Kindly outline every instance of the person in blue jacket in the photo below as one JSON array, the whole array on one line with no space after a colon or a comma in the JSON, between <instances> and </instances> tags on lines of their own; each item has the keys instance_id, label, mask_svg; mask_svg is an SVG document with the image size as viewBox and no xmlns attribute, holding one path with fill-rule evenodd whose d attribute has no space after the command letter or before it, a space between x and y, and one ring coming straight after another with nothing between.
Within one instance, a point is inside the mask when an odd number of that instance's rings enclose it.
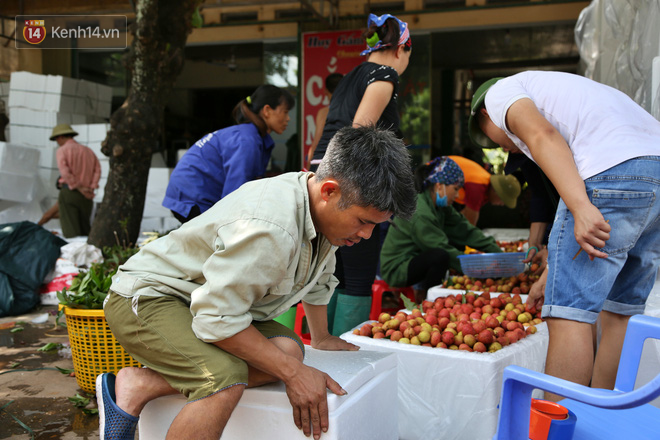
<instances>
[{"instance_id":1,"label":"person in blue jacket","mask_svg":"<svg viewBox=\"0 0 660 440\"><path fill-rule=\"evenodd\" d=\"M222 198L247 182L264 176L274 147L274 142L269 133L273 131L281 135L287 127L289 119L289 112L294 105L294 99L288 91L272 85L262 85L256 89L254 93L241 101L235 106L232 115L237 124L208 134L199 140L185 153L172 172L162 205L171 210L175 218L184 223L206 211Z\"/></svg>"}]
</instances>

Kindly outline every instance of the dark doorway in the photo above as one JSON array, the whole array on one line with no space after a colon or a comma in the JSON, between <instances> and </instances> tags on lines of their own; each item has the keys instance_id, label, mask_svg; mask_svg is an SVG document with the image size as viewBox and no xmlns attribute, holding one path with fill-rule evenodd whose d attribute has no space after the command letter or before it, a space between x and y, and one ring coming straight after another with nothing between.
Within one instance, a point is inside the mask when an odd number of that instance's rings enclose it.
<instances>
[{"instance_id":1,"label":"dark doorway","mask_svg":"<svg viewBox=\"0 0 660 440\"><path fill-rule=\"evenodd\" d=\"M232 118L232 111L238 102L251 94L255 89L251 87L249 88L227 88L207 90L193 89L193 108L191 133L197 140L206 134L236 124Z\"/></svg>"}]
</instances>

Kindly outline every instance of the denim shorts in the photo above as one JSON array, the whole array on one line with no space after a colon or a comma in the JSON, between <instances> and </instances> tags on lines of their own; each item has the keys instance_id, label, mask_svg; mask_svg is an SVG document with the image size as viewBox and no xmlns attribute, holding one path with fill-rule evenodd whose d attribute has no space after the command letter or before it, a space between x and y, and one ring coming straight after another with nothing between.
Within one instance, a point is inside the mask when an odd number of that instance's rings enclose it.
<instances>
[{"instance_id":1,"label":"denim shorts","mask_svg":"<svg viewBox=\"0 0 660 440\"><path fill-rule=\"evenodd\" d=\"M111 291L104 306L105 316L114 335L126 351L130 353L134 359L158 373L173 387L185 395L190 402L212 395L234 385L241 384L247 385L248 377L248 367L244 361L212 344L204 342L197 338L192 329L192 316L188 304L179 298L171 296L159 297L140 296L137 300L121 296ZM253 322L253 325L268 339L275 337L288 337L297 342L304 356L304 347L299 337L291 330L275 321Z\"/></svg>"},{"instance_id":2,"label":"denim shorts","mask_svg":"<svg viewBox=\"0 0 660 440\"><path fill-rule=\"evenodd\" d=\"M600 211L611 227L610 238L600 250L608 254L608 258L596 258L592 262L584 251L574 261L573 258L580 248L574 236L574 217L567 208L563 200L559 203L548 245L548 278L545 290L545 301L542 310L542 317L555 317L594 324L600 311L604 310L621 315L643 314L647 298L654 285L660 259L660 162L660 156L645 156L626 161L590 178L585 181L587 193L591 201Z\"/></svg>"}]
</instances>

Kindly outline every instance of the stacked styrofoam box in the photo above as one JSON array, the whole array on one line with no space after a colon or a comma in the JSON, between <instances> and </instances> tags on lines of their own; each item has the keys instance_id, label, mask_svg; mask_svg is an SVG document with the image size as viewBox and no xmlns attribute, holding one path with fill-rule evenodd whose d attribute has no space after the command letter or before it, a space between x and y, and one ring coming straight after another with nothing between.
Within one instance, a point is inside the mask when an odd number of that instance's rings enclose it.
<instances>
[{"instance_id":1,"label":"stacked styrofoam box","mask_svg":"<svg viewBox=\"0 0 660 440\"><path fill-rule=\"evenodd\" d=\"M17 145L0 142L0 200L25 203L30 202L34 199L36 186L37 174L40 153L38 149Z\"/></svg>"},{"instance_id":2,"label":"stacked styrofoam box","mask_svg":"<svg viewBox=\"0 0 660 440\"><path fill-rule=\"evenodd\" d=\"M13 143L38 147L41 152L39 171L42 185L51 201L57 198L58 192L55 182L59 175L55 155L57 144L49 139L55 125L64 123L77 127L101 121L110 116L110 106L113 92L110 87L82 80L59 76L34 74L29 72L13 72L10 80L8 103L10 113L9 136ZM84 146L87 141L84 135L75 139Z\"/></svg>"},{"instance_id":3,"label":"stacked styrofoam box","mask_svg":"<svg viewBox=\"0 0 660 440\"><path fill-rule=\"evenodd\" d=\"M6 223L24 220L38 221L42 213L40 203L44 196L44 190L37 173L40 155L40 150L26 146L0 142L0 223Z\"/></svg>"},{"instance_id":4,"label":"stacked styrofoam box","mask_svg":"<svg viewBox=\"0 0 660 440\"><path fill-rule=\"evenodd\" d=\"M149 172L143 217L141 225L141 230L146 232L153 231L164 233L181 225L173 216L170 210L162 206L162 202L164 197L172 170L171 168L151 167Z\"/></svg>"},{"instance_id":5,"label":"stacked styrofoam box","mask_svg":"<svg viewBox=\"0 0 660 440\"><path fill-rule=\"evenodd\" d=\"M397 399L393 398L397 384L397 373L396 356L389 354L365 351L321 351L306 346L305 364L325 372L336 381L347 391L347 395L337 396L331 392L327 393L329 429L320 437L324 440L365 439L394 440L398 438L397 421ZM245 390L237 406L232 413L222 435L222 440L264 439L277 440L309 439L293 424L292 409L283 383L279 382ZM140 414L139 431L141 440L164 439L171 423L187 401L181 394L159 398L148 403ZM438 432L429 438L438 438Z\"/></svg>"},{"instance_id":6,"label":"stacked styrofoam box","mask_svg":"<svg viewBox=\"0 0 660 440\"><path fill-rule=\"evenodd\" d=\"M548 332L546 323L537 325L537 332L494 353L480 353L402 344L385 339L377 339L356 335L350 331L341 335L342 339L359 346L363 350L370 350L397 354L398 361L399 439L404 440L426 439L461 440L491 440L496 431L498 418L498 408L502 385L502 374L506 366L517 365L543 373L548 344ZM542 398L540 392L535 397Z\"/></svg>"},{"instance_id":7,"label":"stacked styrofoam box","mask_svg":"<svg viewBox=\"0 0 660 440\"><path fill-rule=\"evenodd\" d=\"M83 115L89 118L85 121L90 123L94 119L104 119L109 118L111 109L112 91L111 87L83 80L59 76L34 74L29 72L13 72L11 76L9 98L9 106L33 109L39 111Z\"/></svg>"}]
</instances>

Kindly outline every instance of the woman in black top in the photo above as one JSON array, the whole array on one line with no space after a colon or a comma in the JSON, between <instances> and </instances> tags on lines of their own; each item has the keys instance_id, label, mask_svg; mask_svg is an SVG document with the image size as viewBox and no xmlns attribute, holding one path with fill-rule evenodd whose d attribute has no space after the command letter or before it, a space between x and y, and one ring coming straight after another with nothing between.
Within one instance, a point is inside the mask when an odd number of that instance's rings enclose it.
<instances>
[{"instance_id":1,"label":"woman in black top","mask_svg":"<svg viewBox=\"0 0 660 440\"><path fill-rule=\"evenodd\" d=\"M332 97L322 137L315 151L310 168L314 172L324 155L330 140L339 129L346 126L361 126L372 125L397 132L399 127L397 100L399 77L407 68L411 52L411 42L408 24L389 14L378 16L370 14L368 21L368 29L364 35L368 47L360 55L367 56L366 61L356 67L342 79ZM371 288L376 275L380 250L379 228L375 228L370 239L364 240L350 247L343 247L337 253L337 268L335 274L340 282L337 291L328 307L328 324L333 335L339 335L368 319L371 306Z\"/></svg>"}]
</instances>

